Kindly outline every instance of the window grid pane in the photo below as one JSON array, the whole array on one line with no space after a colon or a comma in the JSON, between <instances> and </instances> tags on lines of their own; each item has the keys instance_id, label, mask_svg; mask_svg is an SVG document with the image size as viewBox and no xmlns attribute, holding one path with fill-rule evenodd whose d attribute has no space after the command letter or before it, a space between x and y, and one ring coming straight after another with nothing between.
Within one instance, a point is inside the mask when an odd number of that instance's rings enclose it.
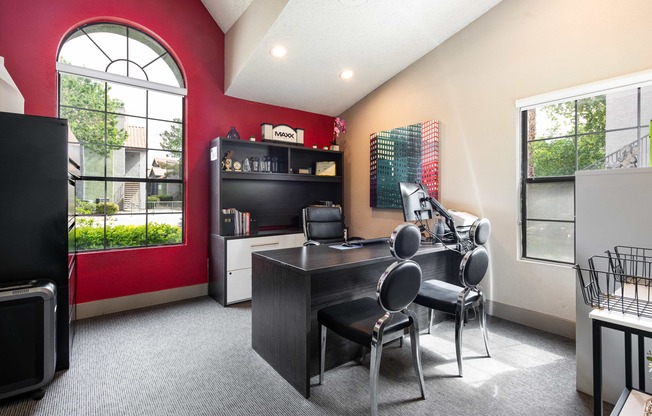
<instances>
[{"instance_id":1,"label":"window grid pane","mask_svg":"<svg viewBox=\"0 0 652 416\"><path fill-rule=\"evenodd\" d=\"M526 210L528 219L566 221L574 221L574 182L545 182L543 183L528 183L526 186L526 197L527 205Z\"/></svg>"},{"instance_id":2,"label":"window grid pane","mask_svg":"<svg viewBox=\"0 0 652 416\"><path fill-rule=\"evenodd\" d=\"M527 221L526 226L527 250L525 254L526 257L568 263L574 263L574 223L570 222L566 223L539 221Z\"/></svg>"},{"instance_id":3,"label":"window grid pane","mask_svg":"<svg viewBox=\"0 0 652 416\"><path fill-rule=\"evenodd\" d=\"M539 107L530 112L530 122L535 126L531 133L533 135L529 140L567 136L575 133L575 123L574 102L562 103Z\"/></svg>"},{"instance_id":4,"label":"window grid pane","mask_svg":"<svg viewBox=\"0 0 652 416\"><path fill-rule=\"evenodd\" d=\"M605 132L600 133L589 134L578 137L578 170L587 170L594 166L604 165L606 155L605 152Z\"/></svg>"},{"instance_id":5,"label":"window grid pane","mask_svg":"<svg viewBox=\"0 0 652 416\"><path fill-rule=\"evenodd\" d=\"M528 168L528 177L533 178L548 177L571 176L574 174L576 165L575 150L575 137L566 137L564 138L533 141L528 144L527 152L529 161Z\"/></svg>"},{"instance_id":6,"label":"window grid pane","mask_svg":"<svg viewBox=\"0 0 652 416\"><path fill-rule=\"evenodd\" d=\"M638 91L635 89L628 89L628 90L607 94L605 97L604 107L600 110L606 114L600 114L596 119L602 118L604 122L603 130L611 130L631 128L638 126ZM601 131L597 129L594 131Z\"/></svg>"}]
</instances>

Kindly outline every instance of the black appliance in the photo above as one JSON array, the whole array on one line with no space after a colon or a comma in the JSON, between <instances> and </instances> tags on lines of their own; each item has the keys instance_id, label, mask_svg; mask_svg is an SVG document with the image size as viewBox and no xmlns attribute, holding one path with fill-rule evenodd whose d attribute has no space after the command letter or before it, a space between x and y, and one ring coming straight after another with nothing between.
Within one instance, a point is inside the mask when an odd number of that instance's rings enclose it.
<instances>
[{"instance_id":1,"label":"black appliance","mask_svg":"<svg viewBox=\"0 0 652 416\"><path fill-rule=\"evenodd\" d=\"M35 280L48 280L56 285L57 323L56 370L68 369L73 331L71 329L75 297L75 266L74 243L69 245L69 239L74 239L74 194L69 201L68 194L74 193L75 175L70 173L71 167L79 166L78 161L69 161L68 120L53 118L0 112L0 145L4 177L0 185L0 285ZM2 353L0 360L2 372L16 358Z\"/></svg>"},{"instance_id":2,"label":"black appliance","mask_svg":"<svg viewBox=\"0 0 652 416\"><path fill-rule=\"evenodd\" d=\"M0 346L0 355L2 362L2 371L0 371L0 399L36 390L35 398L42 397L42 387L52 380L55 371L56 351L56 289L52 281L40 280L0 286Z\"/></svg>"}]
</instances>

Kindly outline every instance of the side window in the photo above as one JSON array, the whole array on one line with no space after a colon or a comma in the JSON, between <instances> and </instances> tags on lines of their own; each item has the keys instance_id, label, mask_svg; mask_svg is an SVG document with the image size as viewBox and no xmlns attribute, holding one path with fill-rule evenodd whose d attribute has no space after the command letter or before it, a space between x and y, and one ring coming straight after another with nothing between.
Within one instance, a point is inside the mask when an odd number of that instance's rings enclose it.
<instances>
[{"instance_id":1,"label":"side window","mask_svg":"<svg viewBox=\"0 0 652 416\"><path fill-rule=\"evenodd\" d=\"M649 166L649 131L652 114L652 96L650 87L630 87L613 91L598 91L591 95L568 100L521 109L522 160L521 165L521 231L522 257L564 263L575 263L574 247L575 235L574 175L575 171Z\"/></svg>"},{"instance_id":2,"label":"side window","mask_svg":"<svg viewBox=\"0 0 652 416\"><path fill-rule=\"evenodd\" d=\"M70 140L81 144L81 178L76 187L77 249L81 251L176 244L183 243L184 205L184 109L186 92L179 68L167 51L151 37L133 28L111 23L99 23L80 27L66 38L60 49L57 62L59 82L59 116L68 119Z\"/></svg>"}]
</instances>

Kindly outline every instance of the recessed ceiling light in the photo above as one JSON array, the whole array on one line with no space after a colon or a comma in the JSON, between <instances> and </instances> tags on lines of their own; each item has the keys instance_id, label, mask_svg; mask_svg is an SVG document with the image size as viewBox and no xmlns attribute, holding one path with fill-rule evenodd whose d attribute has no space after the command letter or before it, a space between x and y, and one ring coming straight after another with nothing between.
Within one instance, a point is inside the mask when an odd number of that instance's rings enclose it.
<instances>
[{"instance_id":1,"label":"recessed ceiling light","mask_svg":"<svg viewBox=\"0 0 652 416\"><path fill-rule=\"evenodd\" d=\"M345 6L359 6L364 4L367 3L368 0L339 0L340 3Z\"/></svg>"},{"instance_id":2,"label":"recessed ceiling light","mask_svg":"<svg viewBox=\"0 0 652 416\"><path fill-rule=\"evenodd\" d=\"M353 71L349 70L345 70L341 72L339 76L342 79L349 79L353 77Z\"/></svg>"},{"instance_id":3,"label":"recessed ceiling light","mask_svg":"<svg viewBox=\"0 0 652 416\"><path fill-rule=\"evenodd\" d=\"M278 58L285 56L287 52L286 48L282 46L274 46L270 51L271 55Z\"/></svg>"}]
</instances>

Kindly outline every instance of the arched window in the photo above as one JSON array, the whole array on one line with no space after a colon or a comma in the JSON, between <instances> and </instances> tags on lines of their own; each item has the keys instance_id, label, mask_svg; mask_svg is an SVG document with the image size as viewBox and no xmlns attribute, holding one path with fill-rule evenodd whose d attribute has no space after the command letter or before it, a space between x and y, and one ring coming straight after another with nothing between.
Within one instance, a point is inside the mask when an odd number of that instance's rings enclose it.
<instances>
[{"instance_id":1,"label":"arched window","mask_svg":"<svg viewBox=\"0 0 652 416\"><path fill-rule=\"evenodd\" d=\"M81 179L76 186L77 250L97 250L182 243L184 218L184 106L186 91L182 74L174 59L160 43L141 31L124 25L111 23L94 23L76 29L62 43L57 60L59 84L59 116L69 120L69 141L79 142L81 149Z\"/></svg>"}]
</instances>

